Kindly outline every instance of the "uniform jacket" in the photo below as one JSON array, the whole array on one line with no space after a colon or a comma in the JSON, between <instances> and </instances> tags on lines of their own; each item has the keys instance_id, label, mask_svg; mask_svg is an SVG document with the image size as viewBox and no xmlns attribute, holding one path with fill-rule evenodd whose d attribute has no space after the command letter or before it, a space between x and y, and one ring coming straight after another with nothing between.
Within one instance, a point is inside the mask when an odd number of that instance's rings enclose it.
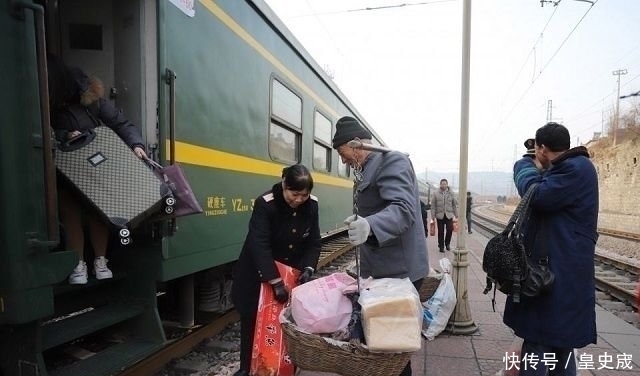
<instances>
[{"instance_id":1,"label":"uniform jacket","mask_svg":"<svg viewBox=\"0 0 640 376\"><path fill-rule=\"evenodd\" d=\"M51 124L59 141L65 141L69 132L77 130L84 131L100 125L99 120L118 134L120 138L132 148L139 146L145 148L140 129L124 117L122 111L114 107L112 103L104 98L104 88L102 82L95 77L90 77L77 67L69 67L63 64L56 58L50 56L48 60ZM76 111L72 116L68 108L72 108Z\"/></svg>"},{"instance_id":2,"label":"uniform jacket","mask_svg":"<svg viewBox=\"0 0 640 376\"><path fill-rule=\"evenodd\" d=\"M445 213L448 219L452 219L458 216L458 205L457 200L454 194L453 194L448 187L446 191L438 189L433 193L431 203L432 201L432 215L438 219L443 220Z\"/></svg>"},{"instance_id":3,"label":"uniform jacket","mask_svg":"<svg viewBox=\"0 0 640 376\"><path fill-rule=\"evenodd\" d=\"M356 185L358 214L366 218L371 228L372 234L366 242L360 246L361 260L361 275L365 277L384 278L382 277L403 278L407 277L412 281L424 278L428 272L427 250L417 184L414 170L408 157L398 152L391 152L384 154L375 152L368 155L363 168L363 180Z\"/></svg>"},{"instance_id":4,"label":"uniform jacket","mask_svg":"<svg viewBox=\"0 0 640 376\"><path fill-rule=\"evenodd\" d=\"M526 340L545 345L564 348L579 348L596 342L594 255L597 238L598 202L598 181L596 172L585 147L577 147L569 150L554 160L550 168L541 174L537 170L532 158L527 157L520 160L514 165L514 180L521 196L533 182L540 183L532 197L530 218L523 228L525 247L535 258L543 246L547 251L550 268L556 276L549 294L533 298L521 296L521 303L514 303L508 296L503 317L505 323L514 330L516 335Z\"/></svg>"},{"instance_id":5,"label":"uniform jacket","mask_svg":"<svg viewBox=\"0 0 640 376\"><path fill-rule=\"evenodd\" d=\"M301 270L309 266L315 269L320 255L321 243L318 215L318 204L316 196L311 196L306 202L295 209L291 208L284 200L282 187L280 181L269 190L255 200L253 211L249 224L249 229L238 260L234 268L233 300L236 307L241 311L251 312L256 310L260 283L275 279L279 276L274 260Z\"/></svg>"}]
</instances>

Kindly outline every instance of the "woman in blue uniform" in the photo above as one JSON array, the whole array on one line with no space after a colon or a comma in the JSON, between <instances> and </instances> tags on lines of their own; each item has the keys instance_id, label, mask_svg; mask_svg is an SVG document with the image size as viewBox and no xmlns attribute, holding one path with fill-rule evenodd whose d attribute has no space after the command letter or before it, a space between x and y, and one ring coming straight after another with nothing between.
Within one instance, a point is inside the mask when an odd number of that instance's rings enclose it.
<instances>
[{"instance_id":1,"label":"woman in blue uniform","mask_svg":"<svg viewBox=\"0 0 640 376\"><path fill-rule=\"evenodd\" d=\"M261 282L269 282L277 300L283 303L289 300L289 294L278 272L275 261L291 266L300 270L299 284L307 282L316 268L321 249L317 198L311 194L313 186L313 180L309 171L304 165L297 164L283 169L282 179L268 191L258 197L255 201L247 235L242 250L234 269L232 295L233 302L241 317L241 336L240 369L234 376L248 376L251 363L251 354L260 287Z\"/></svg>"}]
</instances>

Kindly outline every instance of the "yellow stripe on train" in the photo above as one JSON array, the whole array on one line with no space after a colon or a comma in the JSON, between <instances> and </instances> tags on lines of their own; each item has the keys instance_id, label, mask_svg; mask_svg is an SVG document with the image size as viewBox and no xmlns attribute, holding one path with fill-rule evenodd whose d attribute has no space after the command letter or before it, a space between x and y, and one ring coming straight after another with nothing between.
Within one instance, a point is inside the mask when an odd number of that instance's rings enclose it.
<instances>
[{"instance_id":1,"label":"yellow stripe on train","mask_svg":"<svg viewBox=\"0 0 640 376\"><path fill-rule=\"evenodd\" d=\"M175 141L175 153L177 161L183 163L226 170L255 174L280 177L282 172L283 165L276 163L213 149L182 142ZM332 176L318 172L312 172L315 183L324 184L340 187L350 188L354 185L351 180ZM169 153L169 142L167 139L167 156Z\"/></svg>"}]
</instances>

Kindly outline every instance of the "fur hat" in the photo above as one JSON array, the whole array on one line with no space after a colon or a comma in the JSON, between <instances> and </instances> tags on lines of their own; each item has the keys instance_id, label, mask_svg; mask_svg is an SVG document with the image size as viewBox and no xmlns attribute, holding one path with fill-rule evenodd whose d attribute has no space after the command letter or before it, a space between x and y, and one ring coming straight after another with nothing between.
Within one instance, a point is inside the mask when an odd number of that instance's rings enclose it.
<instances>
[{"instance_id":1,"label":"fur hat","mask_svg":"<svg viewBox=\"0 0 640 376\"><path fill-rule=\"evenodd\" d=\"M366 129L355 119L349 116L345 116L336 121L336 131L332 140L333 148L336 149L340 146L356 138L363 139L372 139L372 134Z\"/></svg>"}]
</instances>

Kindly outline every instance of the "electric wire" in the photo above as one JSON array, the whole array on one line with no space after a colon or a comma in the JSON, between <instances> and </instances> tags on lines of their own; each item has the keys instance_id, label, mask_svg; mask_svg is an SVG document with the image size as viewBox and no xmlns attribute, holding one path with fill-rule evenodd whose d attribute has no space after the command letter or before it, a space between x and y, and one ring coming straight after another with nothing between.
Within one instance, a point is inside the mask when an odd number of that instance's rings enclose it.
<instances>
[{"instance_id":1,"label":"electric wire","mask_svg":"<svg viewBox=\"0 0 640 376\"><path fill-rule=\"evenodd\" d=\"M503 97L501 103L504 103L504 101L508 96L513 88L528 62L531 55L536 52L536 46L543 36L551 20L556 13L558 7L555 7L554 10L548 19L538 37L535 41L532 48L529 52L515 77L512 82L507 91ZM534 60L535 63L535 57Z\"/></svg>"},{"instance_id":2,"label":"electric wire","mask_svg":"<svg viewBox=\"0 0 640 376\"><path fill-rule=\"evenodd\" d=\"M567 36L564 39L560 45L556 50L551 57L543 67L538 75L536 76L509 111L504 119L502 119L499 125L496 130L497 131L504 122L509 119L511 115L528 93L538 79L553 60L577 28L597 3L600 0L596 0L583 15Z\"/></svg>"},{"instance_id":3,"label":"electric wire","mask_svg":"<svg viewBox=\"0 0 640 376\"><path fill-rule=\"evenodd\" d=\"M370 7L351 9L333 11L327 12L306 14L297 16L293 18L314 16L331 15L367 11L384 10L388 9L415 6L429 5L441 3L456 2L459 0L435 0L431 1L425 1L413 3L405 3L386 5L374 7Z\"/></svg>"}]
</instances>

